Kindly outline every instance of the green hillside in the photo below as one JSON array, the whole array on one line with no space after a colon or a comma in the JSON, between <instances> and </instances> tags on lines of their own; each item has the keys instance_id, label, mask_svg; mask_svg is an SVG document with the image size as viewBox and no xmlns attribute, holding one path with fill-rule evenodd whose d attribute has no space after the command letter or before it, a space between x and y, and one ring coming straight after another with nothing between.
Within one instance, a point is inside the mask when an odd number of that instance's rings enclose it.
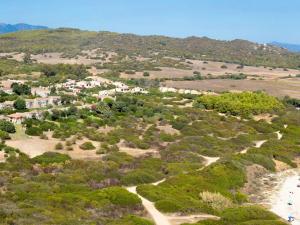
<instances>
[{"instance_id":1,"label":"green hillside","mask_svg":"<svg viewBox=\"0 0 300 225\"><path fill-rule=\"evenodd\" d=\"M63 29L49 30L27 31L0 35L0 52L28 51L33 53L52 52L62 52L74 54L78 53L84 49L103 48L101 49L127 54L139 54L143 56L152 56L157 53L164 55L219 61L234 62L249 65L259 65L279 67L299 68L300 54L291 53L283 49L277 47L266 45L262 45L242 40L224 41L215 40L204 37L203 38L191 37L183 39L160 36L141 36L130 34L121 34L109 32L97 32L83 31L75 29Z\"/></svg>"}]
</instances>

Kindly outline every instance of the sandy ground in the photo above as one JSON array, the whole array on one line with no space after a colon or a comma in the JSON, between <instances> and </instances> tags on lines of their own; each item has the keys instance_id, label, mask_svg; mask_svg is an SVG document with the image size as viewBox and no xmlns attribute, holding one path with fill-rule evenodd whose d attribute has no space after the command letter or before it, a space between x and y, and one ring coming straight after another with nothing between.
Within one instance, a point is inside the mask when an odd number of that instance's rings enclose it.
<instances>
[{"instance_id":1,"label":"sandy ground","mask_svg":"<svg viewBox=\"0 0 300 225\"><path fill-rule=\"evenodd\" d=\"M212 164L216 162L221 158L219 157L209 157L201 155L200 156L206 160L205 165L205 167L207 167Z\"/></svg>"},{"instance_id":2,"label":"sandy ground","mask_svg":"<svg viewBox=\"0 0 300 225\"><path fill-rule=\"evenodd\" d=\"M52 64L61 64L59 63L68 64L80 64L89 65L97 63L109 62L116 54L117 53L111 52L103 52L102 53L100 49L92 49L94 50L90 50L82 51L82 55L79 55L74 58L64 58L62 57L62 53L56 52L52 53L48 53L33 55L31 55L31 58L39 63ZM0 57L4 57L9 56L13 59L17 61L23 61L24 55L26 54L22 53L12 52L14 53L0 53ZM92 57L103 57L106 53L108 57L104 59L96 59Z\"/></svg>"},{"instance_id":3,"label":"sandy ground","mask_svg":"<svg viewBox=\"0 0 300 225\"><path fill-rule=\"evenodd\" d=\"M80 159L93 160L100 159L100 156L96 154L96 150L82 150L79 146L85 142L90 140L84 139L80 140L76 140L76 144L72 145L73 149L72 151L66 150L66 146L63 150L55 150L55 145L60 142L65 145L65 142L51 137L52 133L50 132L46 133L49 139L48 140L40 139L40 137L35 137L27 136L22 129L18 125L17 129L17 133L13 135L11 140L7 140L6 143L7 145L18 149L32 158L42 154L46 152L57 152L69 155L73 159ZM97 142L91 141L97 150L101 144Z\"/></svg>"},{"instance_id":4,"label":"sandy ground","mask_svg":"<svg viewBox=\"0 0 300 225\"><path fill-rule=\"evenodd\" d=\"M259 141L255 141L254 143L256 145L253 147L257 148L260 148L263 144L267 142L267 140L263 140ZM247 148L246 148L240 152L238 153L242 154L246 154L248 152L249 148L248 146Z\"/></svg>"},{"instance_id":5,"label":"sandy ground","mask_svg":"<svg viewBox=\"0 0 300 225\"><path fill-rule=\"evenodd\" d=\"M46 140L41 139L38 137L31 137L33 138L14 140L10 140L6 141L7 145L18 149L32 158L36 156L40 155L46 152L57 152L65 154L68 154L71 158L76 159L98 159L101 157L96 154L96 150L81 150L78 146L84 142L85 141L77 141L77 144L73 146L73 150L72 151L62 150L55 150L55 145L60 142L63 143L63 142L54 139ZM96 145L97 146L100 144Z\"/></svg>"},{"instance_id":6,"label":"sandy ground","mask_svg":"<svg viewBox=\"0 0 300 225\"><path fill-rule=\"evenodd\" d=\"M254 114L253 119L256 121L264 120L268 123L271 124L273 119L279 116L275 115L272 115L268 113L265 114L255 115Z\"/></svg>"},{"instance_id":7,"label":"sandy ground","mask_svg":"<svg viewBox=\"0 0 300 225\"><path fill-rule=\"evenodd\" d=\"M165 132L166 134L175 135L179 135L180 133L181 132L177 130L172 127L171 125L167 124L165 125L158 125L157 128L158 129L161 131Z\"/></svg>"},{"instance_id":8,"label":"sandy ground","mask_svg":"<svg viewBox=\"0 0 300 225\"><path fill-rule=\"evenodd\" d=\"M282 132L281 134L280 131L278 131L274 133L278 134L277 135L278 140L281 140L283 136Z\"/></svg>"},{"instance_id":9,"label":"sandy ground","mask_svg":"<svg viewBox=\"0 0 300 225\"><path fill-rule=\"evenodd\" d=\"M126 146L123 139L122 141L121 139L121 143L120 141L117 146L119 147L119 151L122 152L123 152L134 157L140 157L145 155L149 155L149 154L153 156L154 157L160 158L159 150L155 149L147 149L131 148Z\"/></svg>"},{"instance_id":10,"label":"sandy ground","mask_svg":"<svg viewBox=\"0 0 300 225\"><path fill-rule=\"evenodd\" d=\"M271 211L283 218L287 220L289 215L295 217L295 221L290 224L296 225L300 225L300 188L296 186L300 184L300 170L290 170L282 173L278 175L281 176L281 181L274 192L270 197ZM287 204L292 202L292 205Z\"/></svg>"},{"instance_id":11,"label":"sandy ground","mask_svg":"<svg viewBox=\"0 0 300 225\"><path fill-rule=\"evenodd\" d=\"M5 155L4 151L0 151L0 162L5 162L5 158L4 155Z\"/></svg>"},{"instance_id":12,"label":"sandy ground","mask_svg":"<svg viewBox=\"0 0 300 225\"><path fill-rule=\"evenodd\" d=\"M216 79L212 80L192 81L167 81L163 83L168 87L171 87L181 89L187 88L202 91L211 91L215 92L232 91L236 92L241 91L265 91L271 95L278 97L283 97L288 95L288 96L296 98L300 98L300 78L288 78L290 79L270 80L236 80Z\"/></svg>"},{"instance_id":13,"label":"sandy ground","mask_svg":"<svg viewBox=\"0 0 300 225\"><path fill-rule=\"evenodd\" d=\"M46 54L31 55L31 58L39 63L52 64L57 64L61 63L66 64L81 64L88 65L96 63L101 63L102 61L103 60L94 59L90 59L86 57L82 56L78 56L75 58L64 58L62 57L62 53L44 53Z\"/></svg>"},{"instance_id":14,"label":"sandy ground","mask_svg":"<svg viewBox=\"0 0 300 225\"><path fill-rule=\"evenodd\" d=\"M205 75L209 74L216 75L222 75L226 73L229 74L236 74L243 73L249 75L259 75L259 76L264 78L265 79L272 79L286 76L299 74L300 72L299 70L290 69L287 71L281 68L277 68L275 69L268 67L263 67L245 66L241 69L236 67L240 66L238 64L219 62L213 62L209 61L205 65L204 61L196 60L187 60L193 63L192 65L193 71L198 71ZM227 69L222 69L221 67L222 65L226 65ZM205 68L205 70L202 69Z\"/></svg>"}]
</instances>

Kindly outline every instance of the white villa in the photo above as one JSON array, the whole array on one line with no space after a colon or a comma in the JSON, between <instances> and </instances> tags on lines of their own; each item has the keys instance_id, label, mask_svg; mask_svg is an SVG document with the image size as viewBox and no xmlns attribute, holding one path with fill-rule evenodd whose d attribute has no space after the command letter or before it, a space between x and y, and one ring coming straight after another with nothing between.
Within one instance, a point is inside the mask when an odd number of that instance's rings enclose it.
<instances>
[{"instance_id":1,"label":"white villa","mask_svg":"<svg viewBox=\"0 0 300 225\"><path fill-rule=\"evenodd\" d=\"M43 112L41 111L30 111L32 112L16 113L12 114L7 116L6 117L5 119L15 124L20 124L26 120L27 119L34 118L41 119L42 115Z\"/></svg>"},{"instance_id":2,"label":"white villa","mask_svg":"<svg viewBox=\"0 0 300 225\"><path fill-rule=\"evenodd\" d=\"M50 89L47 87L32 87L31 90L32 95L36 95L44 98L48 97L50 94Z\"/></svg>"},{"instance_id":3,"label":"white villa","mask_svg":"<svg viewBox=\"0 0 300 225\"><path fill-rule=\"evenodd\" d=\"M41 98L30 99L26 99L26 108L30 109L39 108L44 108L50 105L61 105L61 98L58 96L51 96L47 97Z\"/></svg>"}]
</instances>

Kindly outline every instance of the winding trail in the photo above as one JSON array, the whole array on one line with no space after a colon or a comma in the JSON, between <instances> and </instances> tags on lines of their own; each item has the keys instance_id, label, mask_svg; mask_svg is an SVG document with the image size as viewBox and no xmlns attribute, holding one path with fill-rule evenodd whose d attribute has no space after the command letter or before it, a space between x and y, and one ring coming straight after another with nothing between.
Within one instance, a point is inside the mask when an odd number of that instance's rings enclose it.
<instances>
[{"instance_id":1,"label":"winding trail","mask_svg":"<svg viewBox=\"0 0 300 225\"><path fill-rule=\"evenodd\" d=\"M263 144L267 142L267 140L263 140L259 141L256 141L254 142L255 146L253 147L257 148L260 148ZM248 147L246 148L240 152L238 153L242 154L246 154L250 148L251 147Z\"/></svg>"},{"instance_id":2,"label":"winding trail","mask_svg":"<svg viewBox=\"0 0 300 225\"><path fill-rule=\"evenodd\" d=\"M137 186L133 186L131 187L127 187L126 189L130 192L137 195L142 201L142 204L149 214L154 221L156 225L178 225L184 223L193 223L197 222L202 219L219 219L219 217L213 215L205 214L194 215L182 216L174 214L175 215L167 215L162 213L155 208L155 203L152 202L143 197L137 193ZM221 158L219 157L208 157L200 155L202 157L206 160L205 166L198 170L201 170L216 162ZM151 184L155 186L156 186L164 182L166 180L165 178L161 180L154 183Z\"/></svg>"},{"instance_id":3,"label":"winding trail","mask_svg":"<svg viewBox=\"0 0 300 225\"><path fill-rule=\"evenodd\" d=\"M267 140L263 140L259 141L256 141L255 144L255 148L260 148L263 144L267 142Z\"/></svg>"},{"instance_id":4,"label":"winding trail","mask_svg":"<svg viewBox=\"0 0 300 225\"><path fill-rule=\"evenodd\" d=\"M138 195L138 196L142 201L142 203L144 207L150 215L154 221L156 225L171 225L168 218L163 214L156 209L153 202L151 202L145 198L139 195L136 190L137 186L132 186L134 187L128 187L127 190L132 193ZM164 180L157 182L156 183L163 182ZM153 183L154 186L156 184L154 183Z\"/></svg>"}]
</instances>

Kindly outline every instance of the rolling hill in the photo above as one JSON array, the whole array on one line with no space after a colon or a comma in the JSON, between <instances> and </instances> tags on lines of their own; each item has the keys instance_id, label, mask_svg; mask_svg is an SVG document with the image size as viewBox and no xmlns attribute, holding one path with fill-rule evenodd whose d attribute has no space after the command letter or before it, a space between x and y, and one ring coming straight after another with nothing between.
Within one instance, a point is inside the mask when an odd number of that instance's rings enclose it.
<instances>
[{"instance_id":1,"label":"rolling hill","mask_svg":"<svg viewBox=\"0 0 300 225\"><path fill-rule=\"evenodd\" d=\"M271 45L264 45L251 42L244 40L222 41L212 39L205 37L174 38L163 36L142 36L131 34L123 34L108 32L94 32L62 28L60 29L25 31L0 35L0 52L12 52L16 51L23 52L39 53L46 52L63 52L74 56L82 51L80 50L100 48L109 51L114 51L124 55L140 55L146 57L151 57L160 55L187 58L188 59L197 59L230 62L238 63L246 65L265 66L294 68L300 68L300 54L292 53L282 48Z\"/></svg>"}]
</instances>

